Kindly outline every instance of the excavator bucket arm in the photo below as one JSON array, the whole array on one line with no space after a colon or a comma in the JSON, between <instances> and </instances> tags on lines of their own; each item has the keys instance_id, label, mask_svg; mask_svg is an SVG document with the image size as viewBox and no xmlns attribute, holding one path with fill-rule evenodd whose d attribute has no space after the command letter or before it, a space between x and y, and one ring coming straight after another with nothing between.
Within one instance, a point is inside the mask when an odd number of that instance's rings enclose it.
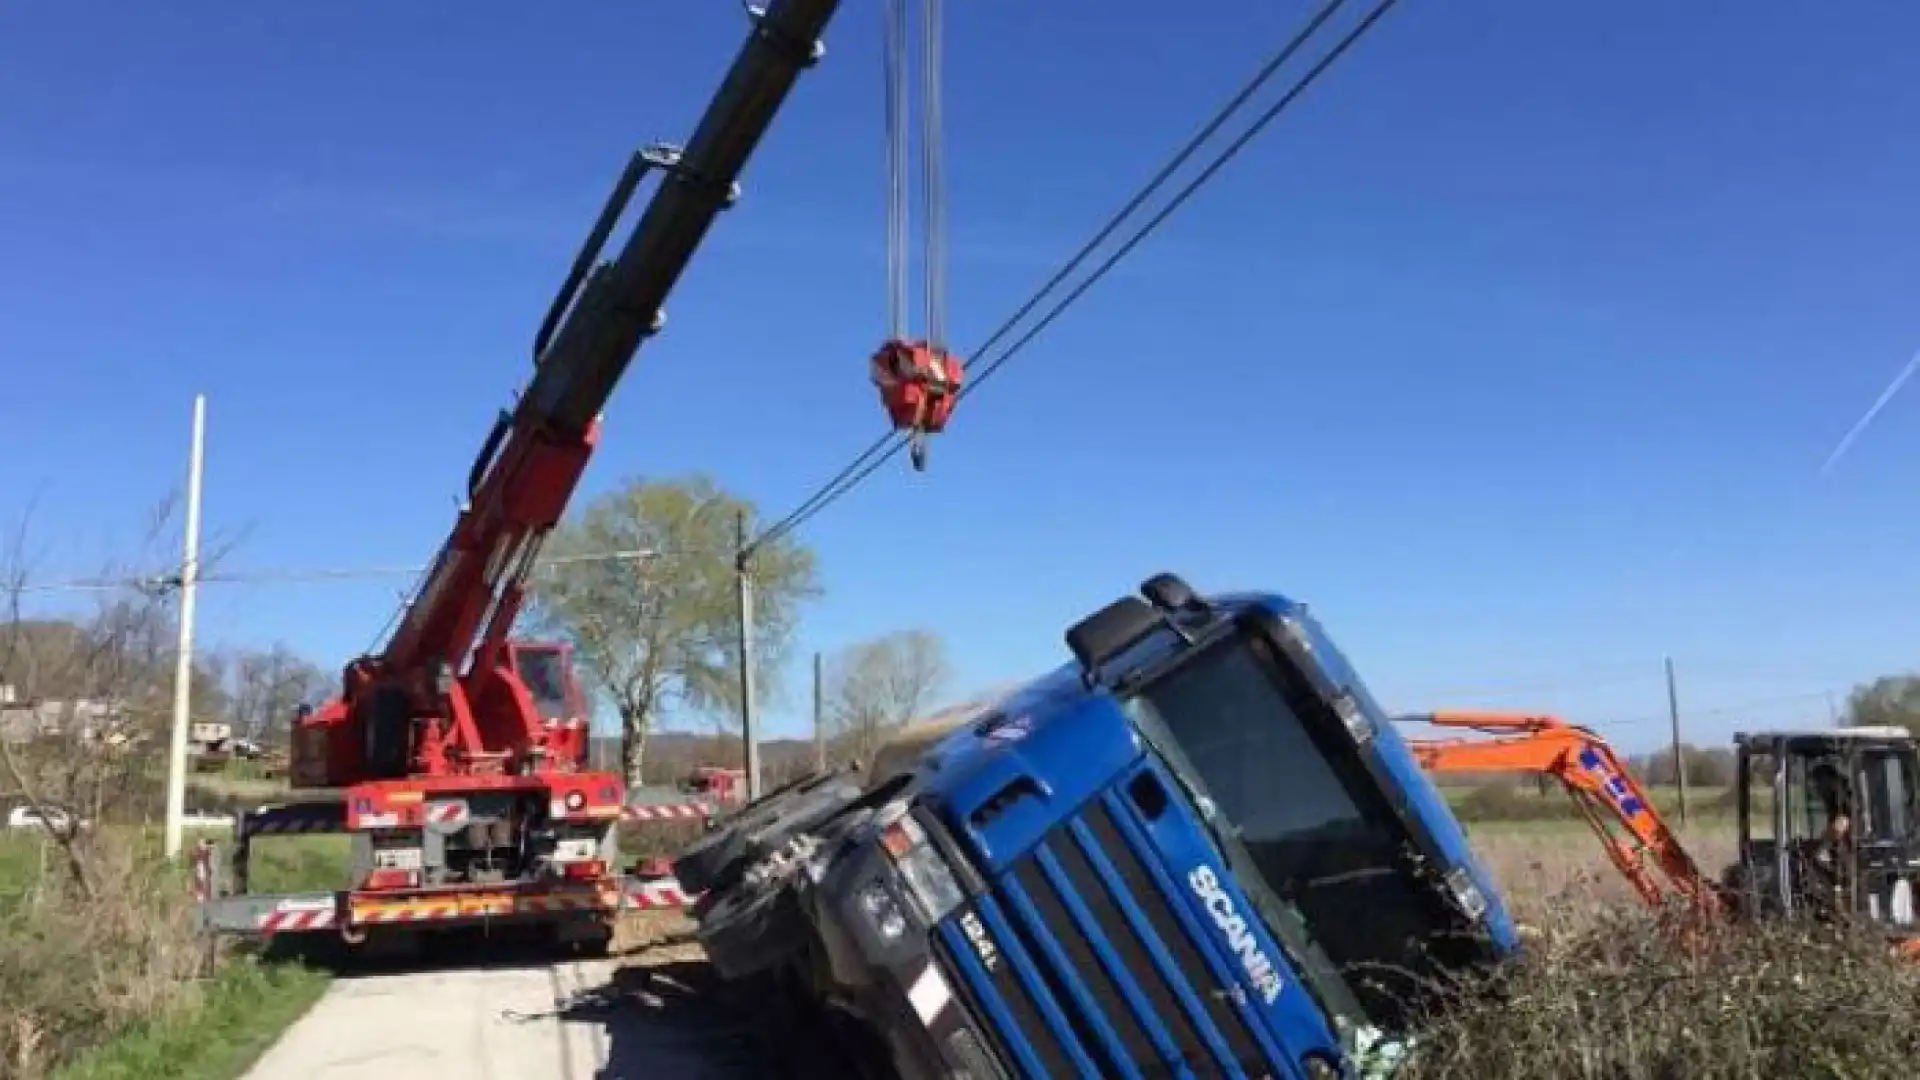
<instances>
[{"instance_id":1,"label":"excavator bucket arm","mask_svg":"<svg viewBox=\"0 0 1920 1080\"><path fill-rule=\"evenodd\" d=\"M1712 880L1701 871L1637 780L1602 736L1552 716L1506 713L1444 711L1398 718L1443 728L1476 731L1479 736L1408 740L1423 768L1435 773L1508 772L1552 777L1561 784L1617 869L1651 906L1664 906L1671 890L1694 909L1717 916L1725 905Z\"/></svg>"}]
</instances>

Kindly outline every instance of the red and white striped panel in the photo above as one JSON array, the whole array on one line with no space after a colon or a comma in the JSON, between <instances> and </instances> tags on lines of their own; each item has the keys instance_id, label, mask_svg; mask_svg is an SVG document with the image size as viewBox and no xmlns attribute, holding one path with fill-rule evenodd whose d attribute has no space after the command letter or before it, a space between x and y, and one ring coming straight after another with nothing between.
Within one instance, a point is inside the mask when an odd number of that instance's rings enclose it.
<instances>
[{"instance_id":1,"label":"red and white striped panel","mask_svg":"<svg viewBox=\"0 0 1920 1080\"><path fill-rule=\"evenodd\" d=\"M708 817L711 813L710 805L702 803L634 805L622 806L621 819L629 821L690 820Z\"/></svg>"},{"instance_id":2,"label":"red and white striped panel","mask_svg":"<svg viewBox=\"0 0 1920 1080\"><path fill-rule=\"evenodd\" d=\"M674 878L657 879L627 882L622 893L622 908L633 910L677 909L691 906L698 898L699 894L687 892Z\"/></svg>"},{"instance_id":3,"label":"red and white striped panel","mask_svg":"<svg viewBox=\"0 0 1920 1080\"><path fill-rule=\"evenodd\" d=\"M256 923L258 931L264 935L286 932L296 932L329 929L335 925L336 914L333 909L297 909L278 909L265 913Z\"/></svg>"},{"instance_id":4,"label":"red and white striped panel","mask_svg":"<svg viewBox=\"0 0 1920 1080\"><path fill-rule=\"evenodd\" d=\"M466 801L462 799L437 802L430 804L428 814L430 822L437 825L458 826L466 823L469 809Z\"/></svg>"},{"instance_id":5,"label":"red and white striped panel","mask_svg":"<svg viewBox=\"0 0 1920 1080\"><path fill-rule=\"evenodd\" d=\"M407 923L453 918L462 914L458 906L454 904L405 904L363 908L355 912L355 921L361 925Z\"/></svg>"}]
</instances>

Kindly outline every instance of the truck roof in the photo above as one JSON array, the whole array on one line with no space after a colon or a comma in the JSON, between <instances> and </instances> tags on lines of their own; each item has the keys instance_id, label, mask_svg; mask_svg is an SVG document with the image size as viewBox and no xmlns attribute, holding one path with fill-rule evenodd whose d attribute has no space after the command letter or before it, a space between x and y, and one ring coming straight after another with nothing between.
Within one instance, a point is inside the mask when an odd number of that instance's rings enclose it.
<instances>
[{"instance_id":1,"label":"truck roof","mask_svg":"<svg viewBox=\"0 0 1920 1080\"><path fill-rule=\"evenodd\" d=\"M1785 728L1738 732L1735 738L1751 740L1762 740L1782 738L1794 739L1867 740L1879 741L1912 739L1914 735L1909 729L1895 725L1864 725L1860 726L1821 728Z\"/></svg>"}]
</instances>

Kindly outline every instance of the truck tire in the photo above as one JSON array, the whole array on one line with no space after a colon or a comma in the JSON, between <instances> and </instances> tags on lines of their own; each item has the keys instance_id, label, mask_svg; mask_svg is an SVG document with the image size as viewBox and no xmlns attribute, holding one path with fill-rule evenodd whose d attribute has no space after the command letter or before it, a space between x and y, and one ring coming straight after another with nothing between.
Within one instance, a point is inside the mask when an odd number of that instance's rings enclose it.
<instances>
[{"instance_id":1,"label":"truck tire","mask_svg":"<svg viewBox=\"0 0 1920 1080\"><path fill-rule=\"evenodd\" d=\"M713 902L701 924L699 938L710 964L726 981L738 981L775 971L804 950L806 926L794 891L779 881L757 888L737 888L724 893Z\"/></svg>"},{"instance_id":2,"label":"truck tire","mask_svg":"<svg viewBox=\"0 0 1920 1080\"><path fill-rule=\"evenodd\" d=\"M860 797L859 786L830 773L810 777L762 801L686 849L674 862L674 876L684 889L698 894L727 888L753 860L763 856L797 833L812 828Z\"/></svg>"}]
</instances>

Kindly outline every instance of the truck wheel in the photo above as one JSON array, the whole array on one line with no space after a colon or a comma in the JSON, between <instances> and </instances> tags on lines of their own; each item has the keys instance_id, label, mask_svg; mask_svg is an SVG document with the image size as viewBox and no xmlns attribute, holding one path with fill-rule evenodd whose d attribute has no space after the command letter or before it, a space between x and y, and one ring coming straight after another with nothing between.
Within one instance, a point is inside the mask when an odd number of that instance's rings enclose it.
<instances>
[{"instance_id":1,"label":"truck wheel","mask_svg":"<svg viewBox=\"0 0 1920 1080\"><path fill-rule=\"evenodd\" d=\"M746 979L778 968L804 949L806 927L794 892L783 884L777 883L754 889L734 889L716 900L702 923L699 938L710 963L721 976L730 981Z\"/></svg>"},{"instance_id":2,"label":"truck wheel","mask_svg":"<svg viewBox=\"0 0 1920 1080\"><path fill-rule=\"evenodd\" d=\"M832 773L808 779L765 801L690 846L674 861L674 876L683 888L691 892L704 893L728 887L752 860L767 853L798 832L810 829L860 797L859 788Z\"/></svg>"}]
</instances>

